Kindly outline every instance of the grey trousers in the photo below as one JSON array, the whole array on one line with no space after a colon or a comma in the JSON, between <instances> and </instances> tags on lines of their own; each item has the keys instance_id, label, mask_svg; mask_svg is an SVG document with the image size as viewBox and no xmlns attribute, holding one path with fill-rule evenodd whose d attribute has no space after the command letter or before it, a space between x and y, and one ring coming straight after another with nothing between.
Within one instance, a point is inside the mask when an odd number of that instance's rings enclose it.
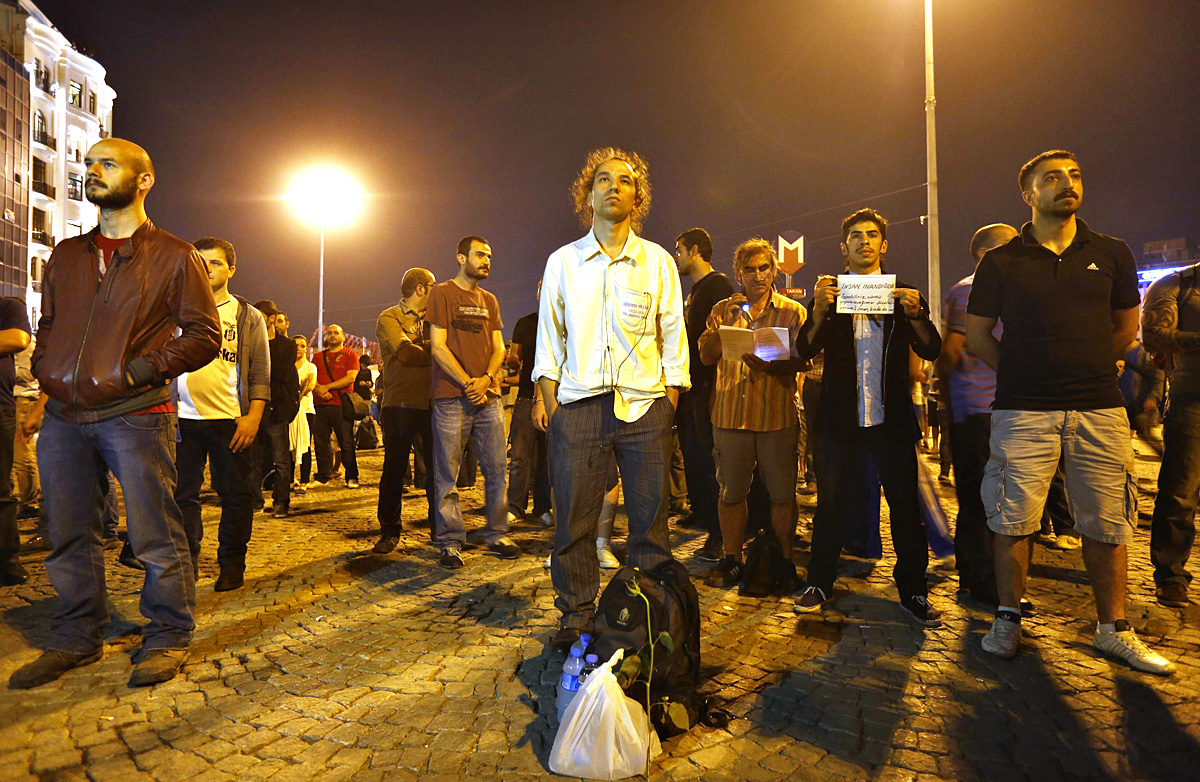
<instances>
[{"instance_id":1,"label":"grey trousers","mask_svg":"<svg viewBox=\"0 0 1200 782\"><path fill-rule=\"evenodd\" d=\"M590 627L601 580L595 546L597 523L605 491L609 460L615 455L623 487L625 508L629 519L629 564L646 571L671 558L667 520L668 474L673 446L672 429L675 410L665 397L657 399L642 417L633 422L622 422L615 417L613 394L606 394L559 406L547 431L557 523L551 571L562 626L584 629Z\"/></svg>"}]
</instances>

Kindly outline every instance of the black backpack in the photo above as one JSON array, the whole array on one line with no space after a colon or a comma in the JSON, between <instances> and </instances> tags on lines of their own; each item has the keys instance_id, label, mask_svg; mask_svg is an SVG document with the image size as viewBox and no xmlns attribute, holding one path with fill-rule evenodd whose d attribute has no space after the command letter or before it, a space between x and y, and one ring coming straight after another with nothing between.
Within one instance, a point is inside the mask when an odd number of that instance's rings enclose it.
<instances>
[{"instance_id":1,"label":"black backpack","mask_svg":"<svg viewBox=\"0 0 1200 782\"><path fill-rule=\"evenodd\" d=\"M683 565L672 559L647 572L623 566L613 577L601 595L595 615L592 638L587 651L607 660L619 647L625 650L627 657L616 674L627 694L645 707L649 702L650 719L660 737L665 738L686 732L706 715L705 700L697 691L700 679L700 616L698 596Z\"/></svg>"},{"instance_id":2,"label":"black backpack","mask_svg":"<svg viewBox=\"0 0 1200 782\"><path fill-rule=\"evenodd\" d=\"M798 581L794 564L787 560L772 528L769 525L758 533L749 546L744 565L739 595L749 597L765 597L773 595L789 595L795 590Z\"/></svg>"}]
</instances>

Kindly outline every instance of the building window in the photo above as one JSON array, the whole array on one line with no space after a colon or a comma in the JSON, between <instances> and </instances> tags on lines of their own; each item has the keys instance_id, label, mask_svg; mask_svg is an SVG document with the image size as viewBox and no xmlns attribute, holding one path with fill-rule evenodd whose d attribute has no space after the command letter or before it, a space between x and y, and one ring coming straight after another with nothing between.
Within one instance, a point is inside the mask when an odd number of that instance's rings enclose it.
<instances>
[{"instance_id":1,"label":"building window","mask_svg":"<svg viewBox=\"0 0 1200 782\"><path fill-rule=\"evenodd\" d=\"M88 98L88 112L94 116L96 115L97 109L97 99L95 91L89 91Z\"/></svg>"},{"instance_id":2,"label":"building window","mask_svg":"<svg viewBox=\"0 0 1200 782\"><path fill-rule=\"evenodd\" d=\"M83 179L82 175L74 173L68 173L68 196L71 200L82 201L84 197L83 192Z\"/></svg>"},{"instance_id":3,"label":"building window","mask_svg":"<svg viewBox=\"0 0 1200 782\"><path fill-rule=\"evenodd\" d=\"M71 80L69 84L68 100L70 104L83 109L83 87L81 83Z\"/></svg>"},{"instance_id":4,"label":"building window","mask_svg":"<svg viewBox=\"0 0 1200 782\"><path fill-rule=\"evenodd\" d=\"M34 232L45 232L47 223L47 214L44 210L34 207L32 210L32 228Z\"/></svg>"},{"instance_id":5,"label":"building window","mask_svg":"<svg viewBox=\"0 0 1200 782\"><path fill-rule=\"evenodd\" d=\"M34 128L35 136L42 136L46 134L46 122L44 114L41 110L36 110L34 116Z\"/></svg>"},{"instance_id":6,"label":"building window","mask_svg":"<svg viewBox=\"0 0 1200 782\"><path fill-rule=\"evenodd\" d=\"M35 156L33 158L33 178L34 182L46 182L47 178L47 166L46 162Z\"/></svg>"}]
</instances>

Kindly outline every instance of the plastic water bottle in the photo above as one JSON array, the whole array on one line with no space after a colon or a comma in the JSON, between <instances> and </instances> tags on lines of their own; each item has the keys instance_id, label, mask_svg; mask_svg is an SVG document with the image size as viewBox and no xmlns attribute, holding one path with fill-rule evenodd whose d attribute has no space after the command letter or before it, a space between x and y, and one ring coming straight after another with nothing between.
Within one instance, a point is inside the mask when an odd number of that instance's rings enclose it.
<instances>
[{"instance_id":1,"label":"plastic water bottle","mask_svg":"<svg viewBox=\"0 0 1200 782\"><path fill-rule=\"evenodd\" d=\"M588 677L599 665L599 659L597 654L586 654L584 658L584 666L580 674L580 686L586 681Z\"/></svg>"},{"instance_id":2,"label":"plastic water bottle","mask_svg":"<svg viewBox=\"0 0 1200 782\"><path fill-rule=\"evenodd\" d=\"M577 644L571 650L564 663L562 673L557 687L556 704L559 722L561 723L568 706L577 694L581 685L580 675L585 663L582 649Z\"/></svg>"},{"instance_id":3,"label":"plastic water bottle","mask_svg":"<svg viewBox=\"0 0 1200 782\"><path fill-rule=\"evenodd\" d=\"M577 647L580 651L580 655L582 656L586 655L586 651L591 639L591 635L588 633L581 633L580 638L572 645L571 650L574 651Z\"/></svg>"}]
</instances>

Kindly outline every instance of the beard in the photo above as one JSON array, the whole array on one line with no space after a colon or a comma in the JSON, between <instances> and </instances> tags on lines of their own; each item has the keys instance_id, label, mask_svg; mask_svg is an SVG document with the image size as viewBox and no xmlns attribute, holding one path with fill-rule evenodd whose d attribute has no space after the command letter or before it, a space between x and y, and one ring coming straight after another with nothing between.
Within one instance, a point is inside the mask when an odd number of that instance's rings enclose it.
<instances>
[{"instance_id":1,"label":"beard","mask_svg":"<svg viewBox=\"0 0 1200 782\"><path fill-rule=\"evenodd\" d=\"M490 274L490 270L485 270L479 267L474 267L466 269L466 276L477 281L480 280L487 279Z\"/></svg>"},{"instance_id":2,"label":"beard","mask_svg":"<svg viewBox=\"0 0 1200 782\"><path fill-rule=\"evenodd\" d=\"M97 193L87 193L86 197L88 201L101 208L114 209L122 209L132 204L136 198L137 186L134 179L130 178L129 180Z\"/></svg>"}]
</instances>

